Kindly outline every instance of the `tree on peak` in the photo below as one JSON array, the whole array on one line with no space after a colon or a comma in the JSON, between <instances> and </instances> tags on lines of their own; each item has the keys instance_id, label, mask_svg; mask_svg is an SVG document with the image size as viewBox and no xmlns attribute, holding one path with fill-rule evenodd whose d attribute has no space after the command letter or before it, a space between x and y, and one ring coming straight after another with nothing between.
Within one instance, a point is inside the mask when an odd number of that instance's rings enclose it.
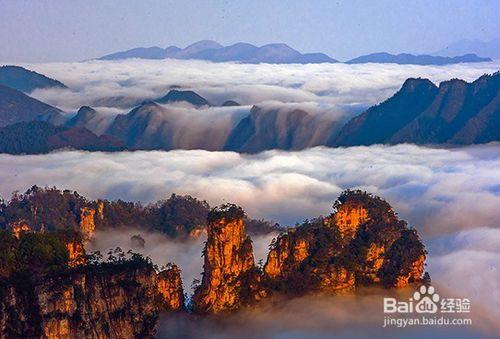
<instances>
[{"instance_id":1,"label":"tree on peak","mask_svg":"<svg viewBox=\"0 0 500 339\"><path fill-rule=\"evenodd\" d=\"M207 219L208 222L212 222L224 219L228 222L245 218L246 215L243 209L239 206L231 203L227 203L222 205L215 207L209 212Z\"/></svg>"}]
</instances>

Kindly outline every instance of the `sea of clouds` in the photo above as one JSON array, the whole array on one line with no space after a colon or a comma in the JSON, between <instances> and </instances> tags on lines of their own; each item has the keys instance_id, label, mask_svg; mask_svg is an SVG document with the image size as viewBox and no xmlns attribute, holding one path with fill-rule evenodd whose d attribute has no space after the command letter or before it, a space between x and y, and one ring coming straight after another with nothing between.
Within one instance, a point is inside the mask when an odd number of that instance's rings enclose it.
<instances>
[{"instance_id":1,"label":"sea of clouds","mask_svg":"<svg viewBox=\"0 0 500 339\"><path fill-rule=\"evenodd\" d=\"M0 155L0 194L7 200L13 190L24 191L32 185L49 186L75 190L90 198L121 199L146 203L167 197L172 193L189 194L208 201L212 205L228 202L239 203L253 217L274 220L287 227L305 219L332 213L331 205L342 190L350 188L363 189L387 199L403 219L420 232L429 252L427 269L441 294L471 299L476 323L481 329L492 330L487 319L500 316L500 144L485 145L446 149L410 145L357 147L331 149L320 147L297 152L270 151L253 155L192 150L108 153L58 152L45 155L24 156ZM212 125L234 124L254 104L305 109L323 118L344 119L391 96L408 77L426 77L437 83L454 77L471 81L485 73L493 73L499 69L499 63L462 64L445 66L319 64L315 65L243 65L232 63L213 64L201 61L164 60L157 61L128 60L111 62L98 61L22 65L64 82L70 89L37 90L31 95L73 114L81 105L90 105L109 116L127 112L143 100L161 97L173 86L194 90L215 104L234 99L244 106L233 108L197 108L180 105L170 109L169 114L178 116L178 138L192 138ZM200 331L222 337L258 333L275 337L330 337L332 332L349 337L359 336L367 326L371 335L384 337L387 332L370 332L382 325L381 294L357 299L302 299L286 303L280 308L264 308L255 313L250 311L231 319L237 326L215 324L209 321L195 323ZM117 246L128 249L131 235L140 233L146 241L146 247L140 250L160 265L173 261L180 265L187 293L192 280L199 277L202 266L201 249L204 238L185 243L172 242L160 235L131 230L99 234L90 248L104 250ZM166 333L180 333L179 327L194 328L189 319L164 320L162 330ZM272 235L253 239L257 258L264 258ZM426 334L425 329L403 334L416 337ZM467 330L455 329L453 336L467 336Z\"/></svg>"},{"instance_id":2,"label":"sea of clouds","mask_svg":"<svg viewBox=\"0 0 500 339\"><path fill-rule=\"evenodd\" d=\"M357 65L335 64L282 65L262 64L212 63L204 61L186 60L151 60L129 59L120 61L92 61L68 63L21 64L26 67L61 81L67 85L70 89L43 89L34 91L31 95L38 99L60 108L70 113L74 113L83 105L94 106L100 113L111 114L126 113L134 106L147 99L154 99L165 95L172 86L193 90L218 106L227 100L234 100L243 105L249 106L269 102L299 105L308 111L332 114L336 118L343 114L352 115L391 96L408 77L421 77L428 78L436 83L454 78L472 81L484 74L496 72L500 67L498 62L436 66L401 65L391 64L361 64Z\"/></svg>"},{"instance_id":3,"label":"sea of clouds","mask_svg":"<svg viewBox=\"0 0 500 339\"><path fill-rule=\"evenodd\" d=\"M0 155L0 193L7 199L14 190L22 191L35 184L73 189L90 198L124 199L134 201L150 202L167 197L172 193L189 194L206 200L212 205L233 201L244 207L250 216L274 220L285 226L291 226L308 218L331 213L331 205L342 190L350 188L363 189L387 199L403 219L420 232L429 252L427 269L431 274L434 283L452 295L471 298L474 307L500 315L500 272L498 267L500 248L500 145L492 144L449 149L431 148L403 144L395 146L381 146L338 148L319 147L298 152L270 151L254 155L247 155L230 152L188 151L145 151L114 153L58 152L45 155L18 156ZM170 261L178 262L182 269L186 289L201 270L201 242L178 244L145 238L149 246L144 251L162 265ZM124 236L113 234L102 237L114 240L97 246L100 250L120 245L125 249L133 230ZM262 259L271 237L256 239L256 247L263 249L257 257Z\"/></svg>"}]
</instances>

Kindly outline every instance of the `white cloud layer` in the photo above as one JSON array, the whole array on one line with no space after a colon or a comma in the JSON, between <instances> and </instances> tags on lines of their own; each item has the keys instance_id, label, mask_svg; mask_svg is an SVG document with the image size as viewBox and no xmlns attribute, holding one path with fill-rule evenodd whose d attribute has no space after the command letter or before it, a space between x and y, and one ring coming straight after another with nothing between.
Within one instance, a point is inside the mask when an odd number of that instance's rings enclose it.
<instances>
[{"instance_id":1,"label":"white cloud layer","mask_svg":"<svg viewBox=\"0 0 500 339\"><path fill-rule=\"evenodd\" d=\"M63 152L33 156L15 156L0 154L0 194L7 199L14 190L24 191L33 184L76 190L89 198L104 198L148 202L167 197L172 193L189 194L216 204L232 201L243 206L251 217L271 219L289 226L308 218L330 213L332 203L341 191L348 188L360 188L381 196L389 201L404 219L420 231L429 250L428 267L435 285L450 295L472 298L473 313L486 311L500 317L500 275L498 265L500 261L500 144L449 149L437 149L409 145L360 147L329 149L320 147L298 152L270 151L254 155L246 155L229 152L190 151L101 153ZM36 90L32 96L73 113L82 105L92 105L107 116L128 112L131 107L143 100L162 96L174 85L194 90L215 104L234 99L245 106L237 108L196 108L179 105L169 108L177 123L177 139L206 138L209 124L216 124L223 135L254 104L302 108L323 118L341 120L391 96L408 77L426 77L437 83L454 77L471 81L485 73L493 73L500 68L498 62L442 66L321 64L317 65L244 65L229 63L214 64L200 61L164 60L128 60L115 62L93 61L78 63L28 64L24 66L57 79L69 86L70 90ZM352 337L358 335L336 325L335 319L352 327L352 318L345 314L345 308L358 313L364 309L372 329L370 314L380 314L369 299L369 304L340 301L341 307L333 307L334 301L316 303L292 302L280 310L268 310L239 320L253 332L253 323L278 335L301 337L303 328L308 328L308 336L337 333ZM143 234L147 245L143 252L162 265L171 260L181 265L185 287L201 272L201 240L183 244L171 242L157 234ZM93 248L128 247L131 235L141 232L132 230L98 236ZM256 257L263 258L270 238L255 239ZM311 326L298 321L302 319L320 319ZM265 321L269 318L291 320L277 323ZM231 328L222 330L222 335L231 336ZM290 323L297 327L287 332Z\"/></svg>"},{"instance_id":2,"label":"white cloud layer","mask_svg":"<svg viewBox=\"0 0 500 339\"><path fill-rule=\"evenodd\" d=\"M383 302L383 297L394 297L402 301L408 299L413 291L409 289L394 291L374 289L364 289L355 295L321 296L308 296L296 299L279 301L273 304L264 302L255 307L217 318L210 317L202 318L191 317L183 315L165 316L160 319L158 338L219 338L223 339L238 338L294 338L329 339L333 337L338 338L480 338L495 337L499 328L495 318L490 315L479 312L471 314L472 326L412 326L405 328L389 327L383 328L384 321Z\"/></svg>"},{"instance_id":3,"label":"white cloud layer","mask_svg":"<svg viewBox=\"0 0 500 339\"><path fill-rule=\"evenodd\" d=\"M165 94L172 85L194 90L215 104L221 104L227 100L235 100L241 104L251 105L266 101L277 101L285 103L315 103L323 105L327 109L331 109L333 105L360 105L364 107L380 102L393 94L402 84L407 77L427 77L436 83L453 78L460 78L471 82L482 74L495 72L500 68L498 62L441 66L428 66L381 64L363 64L357 65L335 64L283 65L259 64L255 65L231 63L213 63L202 61L174 60L146 60L133 59L120 61L92 61L72 63L23 64L23 66L59 80L68 86L70 90L37 90L32 95L39 99L73 113L82 105L114 107L116 111L124 111L145 99L157 98Z\"/></svg>"},{"instance_id":4,"label":"white cloud layer","mask_svg":"<svg viewBox=\"0 0 500 339\"><path fill-rule=\"evenodd\" d=\"M243 206L251 216L276 220L284 225L291 225L304 219L330 213L332 203L341 191L347 188L361 188L381 196L389 201L402 218L418 229L429 249L428 269L437 285L450 290L450 294L470 298L478 310L486 309L500 315L499 275L498 264L500 257L500 208L500 144L490 144L452 149L436 149L409 145L358 147L330 149L321 147L298 152L270 151L254 155L245 155L229 152L190 151L101 153L61 152L46 155L24 156L0 155L0 192L6 199L14 189L22 191L35 184L76 190L91 198L106 198L148 202L167 197L173 192L193 195L208 201L213 205L225 202L235 202ZM157 249L150 253L154 257L165 255L162 261L178 261L189 280L196 275L201 262L191 260L199 257L199 243L194 248L181 250L177 247L168 252L160 243ZM265 239L259 248L265 249L269 239Z\"/></svg>"},{"instance_id":5,"label":"white cloud layer","mask_svg":"<svg viewBox=\"0 0 500 339\"><path fill-rule=\"evenodd\" d=\"M135 201L150 202L167 196L173 192L193 195L207 200L213 205L227 201L242 204L251 216L272 219L289 226L304 219L330 213L332 203L341 191L348 188L364 189L387 199L406 220L426 235L441 234L474 227L499 227L500 213L500 145L496 144L450 149L435 149L402 144L397 146L381 146L341 148L332 149L320 147L298 152L270 151L254 155L247 155L230 152L187 151L179 150L167 152L158 151L146 152L142 151L117 153L58 152L46 155L22 156L0 154L0 193L7 198L13 190L23 190L34 184L74 189L91 198L120 198Z\"/></svg>"}]
</instances>

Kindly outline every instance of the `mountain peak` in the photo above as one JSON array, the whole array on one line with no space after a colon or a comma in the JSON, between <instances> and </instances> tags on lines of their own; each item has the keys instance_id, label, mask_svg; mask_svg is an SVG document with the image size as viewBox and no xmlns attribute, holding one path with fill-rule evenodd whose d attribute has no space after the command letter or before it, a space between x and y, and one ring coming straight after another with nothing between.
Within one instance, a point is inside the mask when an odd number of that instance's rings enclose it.
<instances>
[{"instance_id":1,"label":"mountain peak","mask_svg":"<svg viewBox=\"0 0 500 339\"><path fill-rule=\"evenodd\" d=\"M213 49L222 48L223 46L217 42L212 40L202 40L191 44L187 46L184 50L188 50L193 52L208 49Z\"/></svg>"},{"instance_id":2,"label":"mountain peak","mask_svg":"<svg viewBox=\"0 0 500 339\"><path fill-rule=\"evenodd\" d=\"M199 95L195 92L190 90L182 90L172 89L164 96L156 100L156 102L164 104L172 102L179 102L184 101L189 103L195 106L203 106L205 105L210 106L210 103L206 99Z\"/></svg>"},{"instance_id":3,"label":"mountain peak","mask_svg":"<svg viewBox=\"0 0 500 339\"><path fill-rule=\"evenodd\" d=\"M430 88L437 88L437 86L428 79L424 78L409 78L407 79L406 79L402 86L400 91L411 91L411 92L415 91L419 89Z\"/></svg>"},{"instance_id":4,"label":"mountain peak","mask_svg":"<svg viewBox=\"0 0 500 339\"><path fill-rule=\"evenodd\" d=\"M92 107L88 106L81 106L76 115L69 120L69 121L64 125L69 127L80 126L85 126L91 119L97 115L97 113Z\"/></svg>"},{"instance_id":5,"label":"mountain peak","mask_svg":"<svg viewBox=\"0 0 500 339\"><path fill-rule=\"evenodd\" d=\"M244 42L238 42L228 46L224 46L212 40L202 40L189 45L183 49L173 46L162 49L157 47L149 48L137 48L104 56L99 59L110 60L132 58L157 59L163 59L167 58L205 60L215 62L267 63L279 64L282 63L298 63L302 64L313 63L332 63L337 61L322 53L307 53L303 54L284 43L271 43L260 47Z\"/></svg>"}]
</instances>

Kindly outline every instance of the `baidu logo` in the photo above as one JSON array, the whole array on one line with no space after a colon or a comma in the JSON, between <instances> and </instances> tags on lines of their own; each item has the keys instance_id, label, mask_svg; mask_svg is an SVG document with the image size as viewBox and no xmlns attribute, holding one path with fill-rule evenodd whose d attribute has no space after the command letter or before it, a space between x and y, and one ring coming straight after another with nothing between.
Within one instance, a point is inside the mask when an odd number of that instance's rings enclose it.
<instances>
[{"instance_id":1,"label":"baidu logo","mask_svg":"<svg viewBox=\"0 0 500 339\"><path fill-rule=\"evenodd\" d=\"M429 286L421 285L418 290L414 292L412 297L407 301L399 301L395 298L384 298L384 313L425 313L432 314L440 312L441 313L470 313L470 301L467 297L462 299L456 298L441 298L433 286Z\"/></svg>"},{"instance_id":2,"label":"baidu logo","mask_svg":"<svg viewBox=\"0 0 500 339\"><path fill-rule=\"evenodd\" d=\"M444 298L436 293L436 289L432 286L421 285L407 301L400 301L395 298L384 298L384 322L383 327L393 326L402 327L422 325L431 326L447 326L451 325L455 326L472 325L472 319L463 317L461 314L465 315L470 313L470 300L467 298Z\"/></svg>"},{"instance_id":3,"label":"baidu logo","mask_svg":"<svg viewBox=\"0 0 500 339\"><path fill-rule=\"evenodd\" d=\"M428 286L422 285L418 291L413 294L413 300L417 302L415 306L415 311L418 313L436 313L438 310L438 304L440 297L436 292L435 294L435 288L432 286Z\"/></svg>"},{"instance_id":4,"label":"baidu logo","mask_svg":"<svg viewBox=\"0 0 500 339\"><path fill-rule=\"evenodd\" d=\"M421 313L436 313L439 308L439 304L440 296L435 292L435 288L432 286L428 286L422 285L418 290L414 292L413 297L406 301L399 301L394 298L384 298L384 313L414 313L412 312Z\"/></svg>"}]
</instances>

